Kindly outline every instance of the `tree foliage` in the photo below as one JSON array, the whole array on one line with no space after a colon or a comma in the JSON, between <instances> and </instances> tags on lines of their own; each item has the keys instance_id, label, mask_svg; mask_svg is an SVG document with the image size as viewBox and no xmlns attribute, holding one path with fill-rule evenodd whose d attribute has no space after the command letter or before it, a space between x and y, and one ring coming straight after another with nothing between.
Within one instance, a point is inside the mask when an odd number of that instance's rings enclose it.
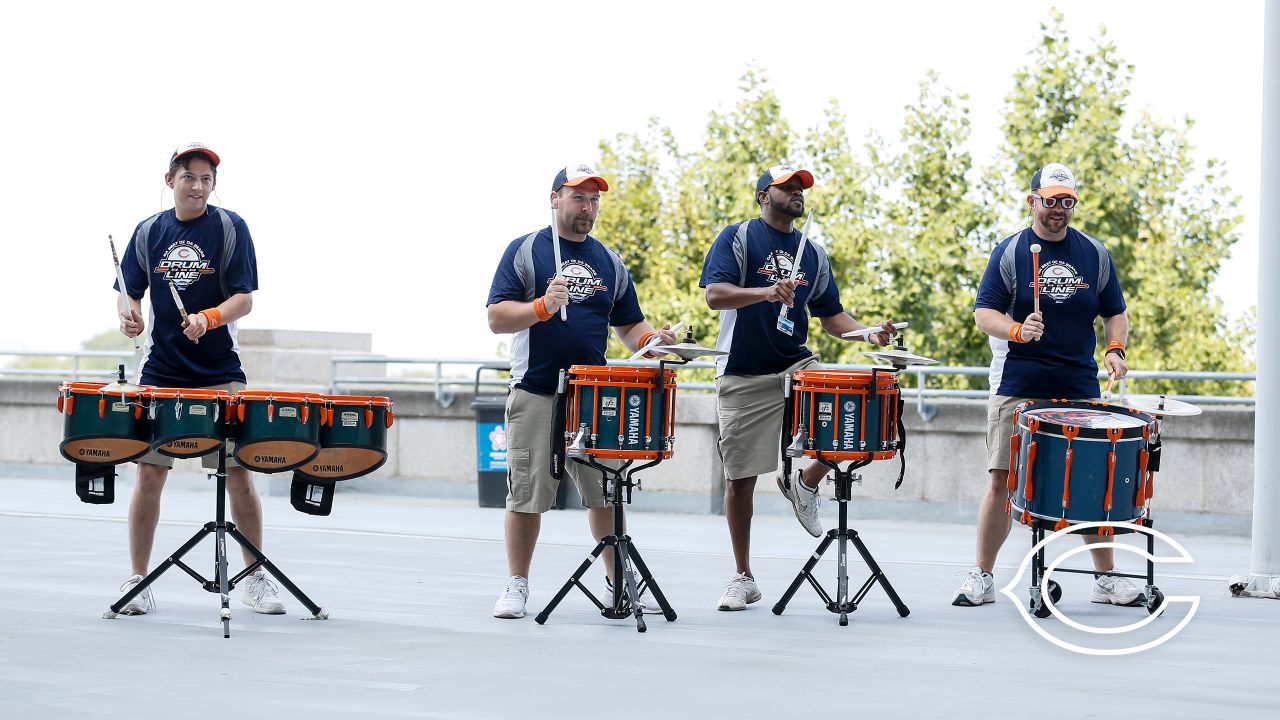
<instances>
[{"instance_id":1,"label":"tree foliage","mask_svg":"<svg viewBox=\"0 0 1280 720\"><path fill-rule=\"evenodd\" d=\"M1030 223L1024 200L1032 173L1046 162L1065 162L1078 176L1082 201L1072 225L1103 241L1115 259L1129 306L1131 368L1247 371L1248 322L1233 331L1209 288L1239 231L1238 199L1226 183L1222 165L1212 160L1198 166L1187 137L1191 119L1168 124L1144 114L1130 122L1125 110L1134 67L1123 62L1103 30L1092 46L1078 50L1067 37L1061 14L1053 12L1024 67L1016 71L1006 100L1003 143L992 163L977 169L967 148L970 132L967 97L946 87L937 73L928 72L893 141L873 132L857 146L850 140L844 110L832 100L816 127L794 132L763 70L750 68L740 82L741 97L730 110L710 112L701 146L685 152L657 117L643 129L600 142L600 166L612 184L595 233L620 252L632 273L646 316L658 322L684 320L706 346L712 344L719 322L698 285L704 256L722 227L759 215L753 181L769 166L785 161L811 169L819 180L807 199L818 218L810 237L828 249L846 310L866 324L889 318L911 322L907 337L912 350L952 365L986 366L991 358L986 337L975 328L971 311L977 286L995 243ZM808 345L830 362L859 363L867 346L826 336L812 319ZM1137 391L1190 391L1191 384L1145 382ZM985 377L950 376L937 383L985 388ZM1195 392L1241 392L1239 384L1198 385Z\"/></svg>"}]
</instances>

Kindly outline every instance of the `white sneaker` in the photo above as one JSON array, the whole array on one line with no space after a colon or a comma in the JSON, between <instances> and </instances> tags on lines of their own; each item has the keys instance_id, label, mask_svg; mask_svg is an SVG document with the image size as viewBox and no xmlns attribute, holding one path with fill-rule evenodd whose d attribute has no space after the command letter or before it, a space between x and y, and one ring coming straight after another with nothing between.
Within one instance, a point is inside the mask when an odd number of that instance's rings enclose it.
<instances>
[{"instance_id":1,"label":"white sneaker","mask_svg":"<svg viewBox=\"0 0 1280 720\"><path fill-rule=\"evenodd\" d=\"M743 573L739 573L725 584L725 591L718 602L718 610L725 611L735 611L744 610L748 604L761 600L762 596L754 579Z\"/></svg>"},{"instance_id":2,"label":"white sneaker","mask_svg":"<svg viewBox=\"0 0 1280 720\"><path fill-rule=\"evenodd\" d=\"M244 604L253 608L256 613L265 614L285 614L286 610L279 596L277 587L269 578L264 570L259 569L243 580L241 599Z\"/></svg>"},{"instance_id":3,"label":"white sneaker","mask_svg":"<svg viewBox=\"0 0 1280 720\"><path fill-rule=\"evenodd\" d=\"M1128 578L1114 576L1102 575L1097 578L1091 593L1091 601L1095 603L1104 603L1125 606L1132 606L1140 604L1146 599L1140 591Z\"/></svg>"},{"instance_id":4,"label":"white sneaker","mask_svg":"<svg viewBox=\"0 0 1280 720\"><path fill-rule=\"evenodd\" d=\"M150 585L133 598L121 609L120 614L133 616L146 614L155 611L156 607ZM127 592L135 587L145 578L141 575L133 575L120 586L121 592Z\"/></svg>"},{"instance_id":5,"label":"white sneaker","mask_svg":"<svg viewBox=\"0 0 1280 720\"><path fill-rule=\"evenodd\" d=\"M792 503L795 515L800 524L814 537L820 537L823 533L823 528L819 515L821 499L817 488L810 488L802 482L800 471L796 469L790 482L780 472L777 476L777 485L784 496Z\"/></svg>"},{"instance_id":6,"label":"white sneaker","mask_svg":"<svg viewBox=\"0 0 1280 720\"><path fill-rule=\"evenodd\" d=\"M525 617L526 612L526 605L529 593L527 578L520 576L512 576L508 581L500 597L495 605L493 614L495 618L514 619Z\"/></svg>"},{"instance_id":7,"label":"white sneaker","mask_svg":"<svg viewBox=\"0 0 1280 720\"><path fill-rule=\"evenodd\" d=\"M642 613L647 612L649 608L657 606L650 593L649 585L645 585L641 591L638 600L638 604ZM599 599L607 606L611 606L613 601L613 594L614 590L612 581L606 576L604 590L604 595ZM624 602L624 607L627 603L626 592L625 587L622 590ZM637 584L641 582L638 574L635 576Z\"/></svg>"},{"instance_id":8,"label":"white sneaker","mask_svg":"<svg viewBox=\"0 0 1280 720\"><path fill-rule=\"evenodd\" d=\"M952 605L972 607L995 602L995 595L994 580L992 574L986 572L975 566L966 571L965 580L953 596Z\"/></svg>"}]
</instances>

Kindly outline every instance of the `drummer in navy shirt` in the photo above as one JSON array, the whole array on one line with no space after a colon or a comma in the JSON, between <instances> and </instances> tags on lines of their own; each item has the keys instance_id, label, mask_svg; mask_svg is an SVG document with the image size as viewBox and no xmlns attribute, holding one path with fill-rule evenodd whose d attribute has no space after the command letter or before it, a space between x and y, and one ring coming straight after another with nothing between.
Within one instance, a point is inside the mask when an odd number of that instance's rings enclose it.
<instances>
[{"instance_id":1,"label":"drummer in navy shirt","mask_svg":"<svg viewBox=\"0 0 1280 720\"><path fill-rule=\"evenodd\" d=\"M1069 226L1078 198L1075 177L1064 164L1050 163L1034 174L1026 201L1033 217L1031 226L1003 240L993 252L978 291L974 309L976 326L989 336L993 354L990 375L987 436L989 485L979 506L976 563L952 598L955 606L975 606L995 601L992 571L999 550L1012 524L1005 510L1013 412L1023 401L1035 399L1098 399L1095 321L1100 315L1107 345L1103 360L1108 375L1117 380L1128 374L1125 353L1128 329L1125 301L1111 256L1101 242ZM1141 601L1138 589L1125 578L1102 575L1096 581L1091 597L1094 602L1131 605ZM1113 551L1109 548L1091 550L1096 570L1103 572L1113 570ZM1034 276L1040 274L1040 313L1034 312ZM1039 268L1033 267L1032 244L1039 244ZM1087 543L1107 540L1098 536L1082 536Z\"/></svg>"},{"instance_id":2,"label":"drummer in navy shirt","mask_svg":"<svg viewBox=\"0 0 1280 720\"><path fill-rule=\"evenodd\" d=\"M191 143L173 152L164 179L173 192L175 206L139 223L120 260L131 308L120 309L121 332L130 337L145 336L139 382L144 385L184 388L211 388L234 392L245 388L246 378L239 355L235 322L251 312L253 291L258 287L253 241L244 220L235 213L208 204L208 197L214 190L220 157L201 143ZM121 589L129 590L146 576L160 510L161 495L174 458L153 451L140 459L129 514L129 544L133 575ZM248 471L238 465L228 449L226 482L233 518L239 529L255 546L262 548L262 510ZM286 611L272 582L261 569L244 579L242 601L259 613L280 614ZM150 586L124 607L122 614L143 614L155 608ZM172 281L189 315L181 315L169 288ZM203 456L204 468L217 468L217 453ZM150 291L150 315L144 321L141 300ZM242 553L247 566L255 561L247 549Z\"/></svg>"},{"instance_id":3,"label":"drummer in navy shirt","mask_svg":"<svg viewBox=\"0 0 1280 720\"><path fill-rule=\"evenodd\" d=\"M510 578L494 608L495 618L523 618L529 593L528 574L540 529L541 515L552 507L559 482L550 474L550 445L552 405L560 372L575 364L604 366L609 327L613 327L624 345L634 351L659 334L664 345L677 342L668 325L657 332L644 320L630 276L618 255L589 234L598 215L602 193L608 191L608 183L586 164L571 164L555 175L550 198L560 239L560 268L556 268L551 226L512 240L499 262L487 302L488 322L494 333L513 333L510 391L506 411L509 492L506 500L505 537ZM611 516L597 475L572 462L565 465L585 504L592 534L597 540L611 533ZM611 579L610 550L606 550L605 567ZM567 306L564 321L559 310Z\"/></svg>"},{"instance_id":4,"label":"drummer in navy shirt","mask_svg":"<svg viewBox=\"0 0 1280 720\"><path fill-rule=\"evenodd\" d=\"M810 311L819 318L824 331L834 336L865 327L843 310L828 256L822 246L809 242L801 256L799 273L794 281L789 278L802 235L792 224L805 213L804 191L815 183L811 172L780 164L761 174L755 189L761 217L727 226L708 250L700 282L710 308L721 311L717 348L730 354L718 358L716 387L720 437L718 447L726 480L724 506L737 570L718 603L719 610L740 610L762 598L750 567L749 552L755 478L779 470L779 445L784 403L783 378L818 360L805 346ZM793 504L798 521L815 537L821 534L817 488L827 468L816 462L789 478L778 475L778 487ZM795 327L790 335L777 329L780 304L786 304ZM886 320L883 331L868 336L870 343L885 345L894 331Z\"/></svg>"}]
</instances>

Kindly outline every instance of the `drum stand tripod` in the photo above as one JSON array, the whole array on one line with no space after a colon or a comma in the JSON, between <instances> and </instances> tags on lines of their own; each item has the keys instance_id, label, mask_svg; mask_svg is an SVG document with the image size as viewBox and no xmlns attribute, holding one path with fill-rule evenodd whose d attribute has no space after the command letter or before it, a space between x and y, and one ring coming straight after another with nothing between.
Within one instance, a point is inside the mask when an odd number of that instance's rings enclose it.
<instances>
[{"instance_id":1,"label":"drum stand tripod","mask_svg":"<svg viewBox=\"0 0 1280 720\"><path fill-rule=\"evenodd\" d=\"M218 469L213 474L216 478L216 520L205 524L184 544L134 587L127 592L103 613L103 617L109 619L116 617L125 606L148 587L172 566L177 566L201 584L204 590L221 595L220 615L225 639L230 637L230 592L238 583L262 566L267 570L300 602L309 610L315 619L328 619L327 611L313 603L294 583L230 522L226 521L226 442L218 449ZM215 534L214 579L207 579L183 562L183 557L210 534ZM228 535L248 551L255 558L254 562L239 573L230 577L226 549L226 539Z\"/></svg>"},{"instance_id":2,"label":"drum stand tripod","mask_svg":"<svg viewBox=\"0 0 1280 720\"><path fill-rule=\"evenodd\" d=\"M668 602L631 539L624 531L623 505L631 502L633 488L639 487L639 482L632 478L635 472L660 464L661 450L657 459L631 469L632 460L628 460L616 469L601 465L590 454L585 461L580 457L572 457L574 462L600 470L602 486L612 508L613 533L599 540L592 552L579 566L549 603L534 619L540 625L544 624L558 605L574 586L578 587L606 618L619 619L634 615L638 633L647 631L639 598L647 587L667 621L674 621L677 615ZM609 606L601 601L582 583L581 578L606 547L613 547L613 598ZM561 372L552 425L553 475L563 476L562 465L566 453L564 433L564 402L567 385L566 374ZM655 396L661 408L660 417L666 418L664 382L666 360L659 362ZM640 571L638 580L632 565Z\"/></svg>"},{"instance_id":3,"label":"drum stand tripod","mask_svg":"<svg viewBox=\"0 0 1280 720\"><path fill-rule=\"evenodd\" d=\"M839 505L838 526L828 531L814 552L773 609L774 614L781 615L789 602L804 581L808 580L830 612L839 614L839 626L848 626L848 614L856 610L858 605L877 582L881 584L901 617L906 617L910 612L898 595L885 574L860 538L857 531L848 527L848 503L851 499L852 484L861 481L861 476L852 472L871 461L854 462L847 469L840 469L839 464L823 458L819 455L818 461L835 471L835 499ZM833 542L837 541L837 572L836 595L832 597L811 572ZM853 596L849 597L849 581L847 567L848 543L852 543L873 573Z\"/></svg>"}]
</instances>

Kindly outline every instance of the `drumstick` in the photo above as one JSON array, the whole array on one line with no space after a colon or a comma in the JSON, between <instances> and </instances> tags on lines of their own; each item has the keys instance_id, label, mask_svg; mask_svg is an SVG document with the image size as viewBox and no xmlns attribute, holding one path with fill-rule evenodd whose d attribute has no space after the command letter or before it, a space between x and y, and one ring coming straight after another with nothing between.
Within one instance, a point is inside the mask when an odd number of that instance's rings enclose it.
<instances>
[{"instance_id":1,"label":"drumstick","mask_svg":"<svg viewBox=\"0 0 1280 720\"><path fill-rule=\"evenodd\" d=\"M1040 272L1039 255L1041 247L1038 243L1030 245L1033 263L1033 293L1034 313L1040 314L1040 304L1039 300L1040 290ZM1038 336L1035 340L1039 340Z\"/></svg>"},{"instance_id":2,"label":"drumstick","mask_svg":"<svg viewBox=\"0 0 1280 720\"><path fill-rule=\"evenodd\" d=\"M121 301L123 305L123 312L128 313L132 320L132 309L126 289L124 277L119 262L112 235L109 234L109 241L113 257L113 262L119 288L119 293ZM139 350L141 347L138 339L135 335L132 339L135 350Z\"/></svg>"},{"instance_id":3,"label":"drumstick","mask_svg":"<svg viewBox=\"0 0 1280 720\"><path fill-rule=\"evenodd\" d=\"M841 337L850 338L864 338L869 335L884 331L879 325L877 325L841 334ZM897 330L906 329L909 325L908 321L899 323L893 323L892 327Z\"/></svg>"},{"instance_id":4,"label":"drumstick","mask_svg":"<svg viewBox=\"0 0 1280 720\"><path fill-rule=\"evenodd\" d=\"M561 255L556 212L555 208L552 208L552 218L551 227L553 243L555 269L554 278L558 278L562 277L561 270ZM567 304L560 307L560 319L567 322Z\"/></svg>"},{"instance_id":5,"label":"drumstick","mask_svg":"<svg viewBox=\"0 0 1280 720\"><path fill-rule=\"evenodd\" d=\"M629 359L634 361L654 347L661 341L661 334L656 334L651 340L633 354ZM674 334L684 326L684 322L680 321L670 328L670 332Z\"/></svg>"},{"instance_id":6,"label":"drumstick","mask_svg":"<svg viewBox=\"0 0 1280 720\"><path fill-rule=\"evenodd\" d=\"M807 243L807 237L814 224L814 211L810 210L796 254L793 260L789 280L794 282L798 276L805 247ZM782 303L779 310L777 329L789 335L793 332L794 324L787 316L789 308L786 303Z\"/></svg>"},{"instance_id":7,"label":"drumstick","mask_svg":"<svg viewBox=\"0 0 1280 720\"><path fill-rule=\"evenodd\" d=\"M1111 387L1115 380L1115 376L1109 373L1108 382L1105 388L1102 393L1102 400L1111 400Z\"/></svg>"}]
</instances>

